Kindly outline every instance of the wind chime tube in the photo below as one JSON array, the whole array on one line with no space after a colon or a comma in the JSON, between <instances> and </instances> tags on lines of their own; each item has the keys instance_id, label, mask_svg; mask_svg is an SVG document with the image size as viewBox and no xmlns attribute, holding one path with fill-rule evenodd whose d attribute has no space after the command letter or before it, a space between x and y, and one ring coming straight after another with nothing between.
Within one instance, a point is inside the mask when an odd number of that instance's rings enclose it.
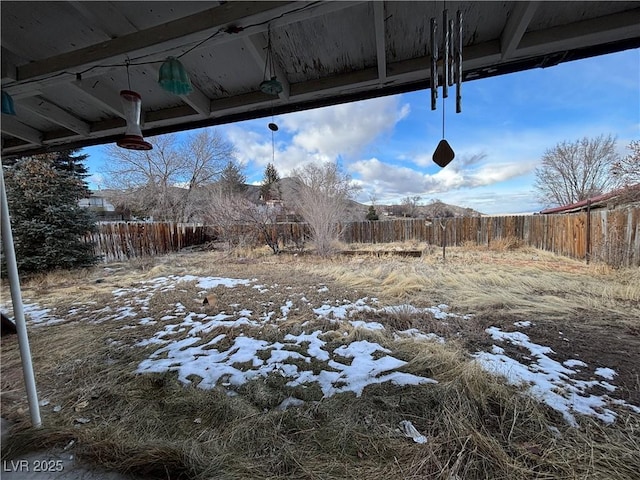
<instances>
[{"instance_id":1,"label":"wind chime tube","mask_svg":"<svg viewBox=\"0 0 640 480\"><path fill-rule=\"evenodd\" d=\"M449 71L448 74L448 86L454 86L454 74L455 52L454 29L454 19L449 19L448 29L449 33L449 58L448 67Z\"/></svg>"},{"instance_id":2,"label":"wind chime tube","mask_svg":"<svg viewBox=\"0 0 640 480\"><path fill-rule=\"evenodd\" d=\"M462 13L458 9L457 14L457 33L458 39L456 65L457 74L456 83L456 113L461 113L462 109L461 100L461 87L463 70L462 65L463 34L462 19Z\"/></svg>"},{"instance_id":3,"label":"wind chime tube","mask_svg":"<svg viewBox=\"0 0 640 480\"><path fill-rule=\"evenodd\" d=\"M448 98L449 74L449 54L450 32L448 26L449 25L448 18L448 12L445 8L443 11L443 20L442 24L443 28L442 32L443 40L443 59L442 72L443 80L442 82L443 98Z\"/></svg>"},{"instance_id":4,"label":"wind chime tube","mask_svg":"<svg viewBox=\"0 0 640 480\"><path fill-rule=\"evenodd\" d=\"M431 50L431 77L430 81L431 85L431 110L436 110L437 102L437 91L438 83L437 66L438 50L436 38L436 31L437 27L435 18L431 18L430 24Z\"/></svg>"}]
</instances>

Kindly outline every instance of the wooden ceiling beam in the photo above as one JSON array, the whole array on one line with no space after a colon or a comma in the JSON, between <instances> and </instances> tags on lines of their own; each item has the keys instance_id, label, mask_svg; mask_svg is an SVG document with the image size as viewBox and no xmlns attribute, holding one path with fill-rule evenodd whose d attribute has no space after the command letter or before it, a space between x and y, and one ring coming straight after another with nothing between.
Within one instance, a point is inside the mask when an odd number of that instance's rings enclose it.
<instances>
[{"instance_id":1,"label":"wooden ceiling beam","mask_svg":"<svg viewBox=\"0 0 640 480\"><path fill-rule=\"evenodd\" d=\"M110 112L120 118L125 118L123 111L119 92L117 92L111 88L97 81L93 82L84 79L74 81L69 84L84 94L92 102L98 105L104 110Z\"/></svg>"},{"instance_id":2,"label":"wooden ceiling beam","mask_svg":"<svg viewBox=\"0 0 640 480\"><path fill-rule=\"evenodd\" d=\"M110 2L90 2L74 0L66 2L86 19L87 26L96 28L102 31L106 37L111 39L133 33L137 30L134 24L117 8L117 4Z\"/></svg>"},{"instance_id":3,"label":"wooden ceiling beam","mask_svg":"<svg viewBox=\"0 0 640 480\"><path fill-rule=\"evenodd\" d=\"M285 1L267 1L263 2L229 2L219 6L153 27L109 40L87 47L23 65L18 68L18 81L22 81L53 74L70 69L84 69L108 61L121 60L126 56L132 57L166 48L168 43L179 41L181 45L206 38L206 34L234 23L243 22L252 22L268 19L269 16L283 14L296 7L297 2Z\"/></svg>"},{"instance_id":4,"label":"wooden ceiling beam","mask_svg":"<svg viewBox=\"0 0 640 480\"><path fill-rule=\"evenodd\" d=\"M386 36L384 12L384 1L373 1L374 19L374 24L376 44L377 65L378 71L378 77L380 81L384 81L387 76L386 45Z\"/></svg>"},{"instance_id":5,"label":"wooden ceiling beam","mask_svg":"<svg viewBox=\"0 0 640 480\"><path fill-rule=\"evenodd\" d=\"M2 132L25 141L31 144L42 145L43 134L39 130L24 124L17 120L15 116L2 114L1 122L0 124Z\"/></svg>"},{"instance_id":6,"label":"wooden ceiling beam","mask_svg":"<svg viewBox=\"0 0 640 480\"><path fill-rule=\"evenodd\" d=\"M210 46L236 40L267 30L269 26L275 28L349 8L364 3L363 0L304 3L294 1L242 2L228 2L205 11L150 28L116 38L94 45L38 61L17 65L17 82L4 87L12 92L22 89L19 82L40 80L40 86L68 81L68 75L58 75L63 72L86 70L92 67L111 62L124 62L125 55L133 58L155 54L167 56L171 50L177 51L196 42L205 40L217 30L233 25L243 29L236 33L224 33L208 40L203 44ZM87 71L82 77L92 75L94 71ZM99 71L104 74L105 68L100 67Z\"/></svg>"},{"instance_id":7,"label":"wooden ceiling beam","mask_svg":"<svg viewBox=\"0 0 640 480\"><path fill-rule=\"evenodd\" d=\"M82 135L88 135L90 132L90 125L86 122L80 119L54 104L42 98L36 97L29 97L17 101L16 104L19 109L25 108L39 116L55 123L65 128Z\"/></svg>"},{"instance_id":8,"label":"wooden ceiling beam","mask_svg":"<svg viewBox=\"0 0 640 480\"><path fill-rule=\"evenodd\" d=\"M621 40L627 38L638 38L638 18L640 18L640 7L628 11L590 19L542 30L526 33L512 57L517 58L539 55L549 52L560 52L592 45L604 44Z\"/></svg>"},{"instance_id":9,"label":"wooden ceiling beam","mask_svg":"<svg viewBox=\"0 0 640 480\"><path fill-rule=\"evenodd\" d=\"M511 57L515 51L523 36L540 3L539 1L528 1L526 2L517 2L513 11L510 15L504 28L500 39L501 47L501 61Z\"/></svg>"}]
</instances>

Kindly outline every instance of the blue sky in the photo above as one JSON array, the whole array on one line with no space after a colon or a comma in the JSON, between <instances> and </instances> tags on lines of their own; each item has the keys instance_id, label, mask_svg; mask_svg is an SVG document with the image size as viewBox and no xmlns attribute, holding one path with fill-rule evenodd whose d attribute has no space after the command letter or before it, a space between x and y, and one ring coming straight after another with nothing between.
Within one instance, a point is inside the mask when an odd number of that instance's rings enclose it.
<instances>
[{"instance_id":1,"label":"blue sky","mask_svg":"<svg viewBox=\"0 0 640 480\"><path fill-rule=\"evenodd\" d=\"M339 161L341 166L361 187L357 200L367 204L374 195L377 204L398 204L406 196L421 196L423 203L436 199L489 214L533 212L544 208L533 192L534 172L546 150L561 142L610 134L617 137L619 154L627 155L626 147L632 139L640 139L640 50L636 49L550 67L464 83L462 87L463 113L455 114L455 95L450 94L445 104L446 124L445 137L456 153L455 159L443 169L432 163L431 156L442 136L442 98L438 99L438 110L431 111L428 90L277 116L274 121L281 127L275 134L275 165L281 176L285 178L292 169L307 162ZM270 117L216 127L237 148L237 157L251 183L260 183L266 164L272 160L271 132L267 127ZM92 189L100 186L105 163L108 159L103 146L85 148Z\"/></svg>"}]
</instances>

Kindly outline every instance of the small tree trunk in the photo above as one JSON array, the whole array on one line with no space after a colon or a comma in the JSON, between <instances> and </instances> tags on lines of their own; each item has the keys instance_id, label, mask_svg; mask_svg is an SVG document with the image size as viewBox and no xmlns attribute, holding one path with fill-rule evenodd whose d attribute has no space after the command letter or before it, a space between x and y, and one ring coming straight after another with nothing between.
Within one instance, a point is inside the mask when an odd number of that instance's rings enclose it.
<instances>
[{"instance_id":1,"label":"small tree trunk","mask_svg":"<svg viewBox=\"0 0 640 480\"><path fill-rule=\"evenodd\" d=\"M446 226L446 220L439 219L439 223L441 228L443 232L442 237L442 253L443 263L446 259L446 245L447 241Z\"/></svg>"}]
</instances>

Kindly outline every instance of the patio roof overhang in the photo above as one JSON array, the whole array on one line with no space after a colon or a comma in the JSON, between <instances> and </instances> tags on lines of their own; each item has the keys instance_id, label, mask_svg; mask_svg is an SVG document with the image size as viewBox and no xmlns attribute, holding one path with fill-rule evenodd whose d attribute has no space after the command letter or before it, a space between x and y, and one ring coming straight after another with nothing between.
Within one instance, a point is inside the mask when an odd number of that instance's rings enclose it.
<instances>
[{"instance_id":1,"label":"patio roof overhang","mask_svg":"<svg viewBox=\"0 0 640 480\"><path fill-rule=\"evenodd\" d=\"M7 157L113 142L124 134L125 120L118 92L129 87L142 95L141 125L144 136L149 136L429 88L429 18L441 19L444 2L366 1L306 2L284 1L232 2L91 2L85 1L23 2L3 1L0 6L2 17L2 89L13 97L16 116L2 114L2 156ZM640 8L636 1L522 2L445 2L451 16L459 9L463 17L463 82L640 47ZM172 95L158 86L158 70L168 56L180 56L195 89L188 95ZM275 72L284 89L277 97L261 92L270 30Z\"/></svg>"}]
</instances>

